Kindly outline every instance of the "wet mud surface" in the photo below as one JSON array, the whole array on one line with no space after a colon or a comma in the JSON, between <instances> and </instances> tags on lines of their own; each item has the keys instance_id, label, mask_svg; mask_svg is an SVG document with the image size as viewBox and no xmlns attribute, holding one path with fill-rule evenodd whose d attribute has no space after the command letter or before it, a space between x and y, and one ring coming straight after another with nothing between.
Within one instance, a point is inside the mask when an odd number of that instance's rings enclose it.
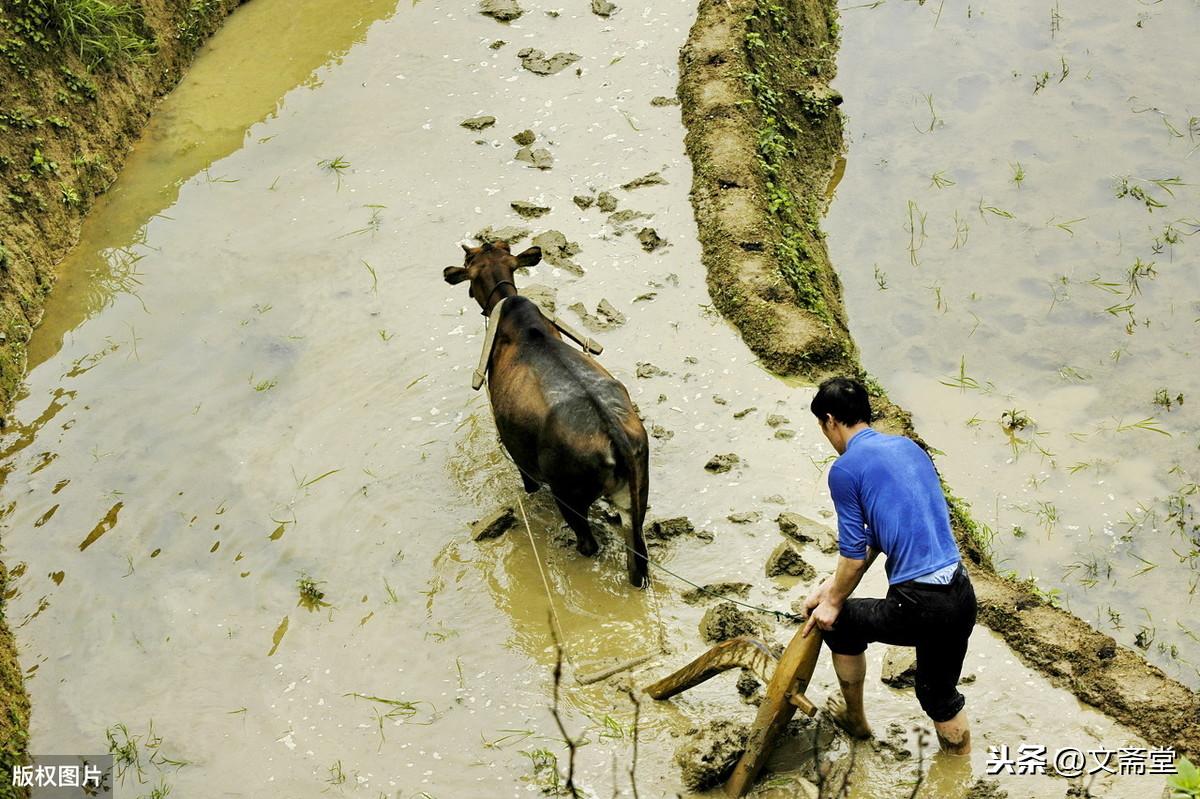
<instances>
[{"instance_id":1,"label":"wet mud surface","mask_svg":"<svg viewBox=\"0 0 1200 799\"><path fill-rule=\"evenodd\" d=\"M551 606L561 622L566 668L559 709L570 735L582 737L574 777L594 795L629 792L635 709L621 688L645 685L705 650L700 621L720 600L696 600L696 587L723 583L735 599L785 613L811 578L765 575L766 560L782 541L822 575L835 561L823 548L832 512L823 477L829 446L806 417L811 388L793 387L763 370L736 332L713 310L688 188L693 184L679 108L669 103L695 6L681 2L602 17L586 8L549 15L534 6L507 25L463 6L401 5L248 128L242 146L181 183L169 206L114 219L98 212L33 344L39 353L8 437L5 539L15 576L9 606L35 706L34 747L85 751L131 740L185 766L147 769L182 795L528 795L556 790L567 755L553 717ZM547 494L524 495L517 472L499 451L486 397L468 387L484 333L476 303L441 281L441 268L462 259L458 243L485 229L524 244L540 235L559 252L517 280L606 321L604 364L627 385L653 436L650 509L653 590L630 590L614 533L595 509L603 540L598 558L581 558ZM977 678L963 687L978 745L971 759L934 759L915 731L927 723L909 689L897 692L878 681L883 649L871 648L868 705L879 740L850 750L828 729L817 741L858 798L903 795L920 767L926 796L970 796L989 746L1045 737L1047 743L1137 745L1140 739L1022 665L996 636L978 628L965 669ZM637 780L642 796L687 792L674 752L717 722L746 723L754 717L730 674L663 704L640 699ZM796 795L819 775L808 763L813 730L797 729L779 749L759 796ZM549 77L529 74L514 57L525 46L581 54L574 68ZM213 44L213 58L271 30L268 18L239 30L237 14ZM1061 778L1006 778L1026 796L1063 796ZM647 663L590 686L575 679L643 654ZM786 641L796 627L768 613L756 622L769 640ZM544 147L555 159L546 171L514 158L518 147ZM818 704L837 684L823 661L808 694ZM148 137L134 157L175 159L169 142ZM173 98L181 113L212 104L185 84ZM637 234L649 225L671 245L646 252ZM126 196L160 191L130 169ZM552 209L534 220L521 217L514 200ZM865 595L882 595L882 571L863 584ZM496 123L471 131L461 121L484 116ZM1130 796L1147 783L1118 780ZM666 183L636 184L656 172Z\"/></svg>"}]
</instances>

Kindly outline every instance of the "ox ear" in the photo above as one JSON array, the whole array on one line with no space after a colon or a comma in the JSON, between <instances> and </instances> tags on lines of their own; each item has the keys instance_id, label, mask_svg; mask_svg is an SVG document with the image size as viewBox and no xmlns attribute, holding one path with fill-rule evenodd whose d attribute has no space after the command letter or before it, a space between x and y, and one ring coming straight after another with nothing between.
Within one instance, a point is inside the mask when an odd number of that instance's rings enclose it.
<instances>
[{"instance_id":1,"label":"ox ear","mask_svg":"<svg viewBox=\"0 0 1200 799\"><path fill-rule=\"evenodd\" d=\"M468 278L468 271L465 267L451 266L445 268L443 272L443 276L446 282L451 285L455 285L462 282Z\"/></svg>"},{"instance_id":2,"label":"ox ear","mask_svg":"<svg viewBox=\"0 0 1200 799\"><path fill-rule=\"evenodd\" d=\"M518 264L518 268L531 267L541 262L542 254L540 247L536 246L532 246L522 252L516 256Z\"/></svg>"}]
</instances>

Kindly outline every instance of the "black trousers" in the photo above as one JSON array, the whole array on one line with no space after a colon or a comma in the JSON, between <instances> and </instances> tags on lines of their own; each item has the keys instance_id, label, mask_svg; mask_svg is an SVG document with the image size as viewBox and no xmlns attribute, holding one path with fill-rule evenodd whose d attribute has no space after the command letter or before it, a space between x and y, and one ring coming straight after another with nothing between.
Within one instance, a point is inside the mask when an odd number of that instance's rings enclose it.
<instances>
[{"instance_id":1,"label":"black trousers","mask_svg":"<svg viewBox=\"0 0 1200 799\"><path fill-rule=\"evenodd\" d=\"M969 638L976 620L977 608L973 586L961 563L951 582L944 585L908 582L891 585L884 599L851 598L846 601L832 629L824 633L823 640L833 652L846 655L862 654L870 641L916 648L916 694L924 712L935 722L948 721L960 712L966 700L957 689Z\"/></svg>"}]
</instances>

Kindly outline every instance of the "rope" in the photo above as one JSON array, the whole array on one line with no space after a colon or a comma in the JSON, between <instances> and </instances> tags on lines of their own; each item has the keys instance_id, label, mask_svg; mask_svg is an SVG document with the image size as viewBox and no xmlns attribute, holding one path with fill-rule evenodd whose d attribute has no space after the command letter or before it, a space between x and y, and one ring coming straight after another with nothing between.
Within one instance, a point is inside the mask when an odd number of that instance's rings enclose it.
<instances>
[{"instance_id":1,"label":"rope","mask_svg":"<svg viewBox=\"0 0 1200 799\"><path fill-rule=\"evenodd\" d=\"M536 546L521 498L518 496L518 503L525 526L547 597L551 619L555 628L555 633L563 643L563 650L573 670L577 670L570 652L562 625L558 617L548 579L542 565L541 559Z\"/></svg>"},{"instance_id":2,"label":"rope","mask_svg":"<svg viewBox=\"0 0 1200 799\"><path fill-rule=\"evenodd\" d=\"M650 565L692 587L702 593L754 611L770 615L778 621L789 621L795 623L805 622L805 617L789 612L775 610L745 602L702 586L662 565L647 555L646 560ZM665 653L664 629L658 609L658 600L651 580L650 585L660 629L660 642ZM586 522L587 516L578 512L555 494L547 484L547 489L558 502L560 509L564 508ZM513 459L501 441L500 450L509 461L521 472L532 479L532 476ZM621 545L636 557L636 552L623 541L619 541ZM532 544L532 534L526 519L526 528ZM549 597L549 588L543 571L543 578ZM518 495L518 501L524 517L524 508ZM539 570L541 570L541 564L539 559Z\"/></svg>"}]
</instances>

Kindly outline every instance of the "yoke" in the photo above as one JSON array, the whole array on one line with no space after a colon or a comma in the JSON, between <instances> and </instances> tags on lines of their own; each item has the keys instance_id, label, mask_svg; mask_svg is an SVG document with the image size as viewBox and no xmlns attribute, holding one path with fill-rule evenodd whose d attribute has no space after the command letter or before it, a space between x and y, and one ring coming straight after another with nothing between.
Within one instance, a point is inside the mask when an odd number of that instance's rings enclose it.
<instances>
[{"instance_id":1,"label":"yoke","mask_svg":"<svg viewBox=\"0 0 1200 799\"><path fill-rule=\"evenodd\" d=\"M496 332L503 307L508 297L504 297L497 302L489 316L480 359L472 378L472 390L479 390L486 378L487 366L494 346ZM537 301L530 300L555 328L570 339L581 346L584 351L597 356L603 352L603 346L589 337L583 336L554 314L548 313Z\"/></svg>"}]
</instances>

